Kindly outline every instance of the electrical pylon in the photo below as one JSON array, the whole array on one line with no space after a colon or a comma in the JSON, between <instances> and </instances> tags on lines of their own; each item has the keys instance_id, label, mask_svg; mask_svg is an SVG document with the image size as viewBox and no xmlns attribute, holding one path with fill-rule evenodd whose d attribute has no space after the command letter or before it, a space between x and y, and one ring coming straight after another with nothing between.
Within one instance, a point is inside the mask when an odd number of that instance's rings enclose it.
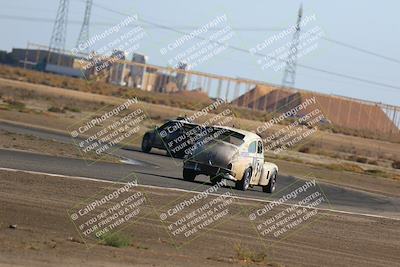
<instances>
[{"instance_id":1,"label":"electrical pylon","mask_svg":"<svg viewBox=\"0 0 400 267\"><path fill-rule=\"evenodd\" d=\"M302 5L301 4L298 13L298 15L295 34L294 33L287 59L286 64L282 82L282 87L285 88L289 88L289 87L293 88L295 85L296 73L297 57L299 41L300 34L301 28L300 28L303 11Z\"/></svg>"},{"instance_id":2,"label":"electrical pylon","mask_svg":"<svg viewBox=\"0 0 400 267\"><path fill-rule=\"evenodd\" d=\"M67 30L68 12L69 4L69 0L60 0L52 34L50 41L49 48L52 51L56 52L60 52L64 50L65 48Z\"/></svg>"},{"instance_id":3,"label":"electrical pylon","mask_svg":"<svg viewBox=\"0 0 400 267\"><path fill-rule=\"evenodd\" d=\"M88 41L89 39L89 30L90 18L93 0L86 0L86 5L83 23L81 28L79 36L77 41L76 48L80 50L82 52L89 52L89 48L88 46L84 46L84 48L82 49L78 46Z\"/></svg>"}]
</instances>

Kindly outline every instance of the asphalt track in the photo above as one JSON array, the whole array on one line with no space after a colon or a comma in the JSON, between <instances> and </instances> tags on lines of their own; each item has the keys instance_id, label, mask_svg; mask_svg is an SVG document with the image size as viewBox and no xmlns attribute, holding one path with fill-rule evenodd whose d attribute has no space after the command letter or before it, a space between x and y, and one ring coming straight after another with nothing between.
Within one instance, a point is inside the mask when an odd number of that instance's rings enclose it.
<instances>
[{"instance_id":1,"label":"asphalt track","mask_svg":"<svg viewBox=\"0 0 400 267\"><path fill-rule=\"evenodd\" d=\"M14 150L0 149L0 168L4 168L80 177L85 177L113 181L120 181L130 175L136 176L140 184L168 188L203 192L211 186L207 177L198 175L195 182L186 182L182 178L181 160L168 157L161 150L150 153L144 153L133 147L114 150L113 154L121 158L124 163L93 162L82 159L65 158ZM333 185L317 182L329 202L317 207L337 211L400 219L400 198L388 197ZM266 200L276 200L289 192L281 189L288 187L295 188L294 184L301 186L305 181L295 177L278 175L278 189L276 193L272 194L263 193L260 187L251 188L245 192L233 189L228 186L219 190L220 194L230 191L237 196L243 198ZM65 134L42 129L0 122L0 129L16 133L33 135L48 140L53 140L64 143L73 143L72 138Z\"/></svg>"}]
</instances>

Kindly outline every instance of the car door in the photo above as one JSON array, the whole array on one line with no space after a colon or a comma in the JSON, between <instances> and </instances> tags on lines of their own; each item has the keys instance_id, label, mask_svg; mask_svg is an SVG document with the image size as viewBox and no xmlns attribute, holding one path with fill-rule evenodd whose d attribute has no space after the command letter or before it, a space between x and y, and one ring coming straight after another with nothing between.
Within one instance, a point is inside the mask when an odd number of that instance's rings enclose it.
<instances>
[{"instance_id":1,"label":"car door","mask_svg":"<svg viewBox=\"0 0 400 267\"><path fill-rule=\"evenodd\" d=\"M161 148L168 149L168 144L171 140L171 130L174 127L175 123L171 121L168 121L168 122L164 124L156 129L156 137L154 141L154 146L158 148Z\"/></svg>"},{"instance_id":2,"label":"car door","mask_svg":"<svg viewBox=\"0 0 400 267\"><path fill-rule=\"evenodd\" d=\"M255 157L256 165L255 163L256 167L254 173L254 182L258 184L258 182L260 179L264 162L264 150L262 141L258 140L257 143L257 152Z\"/></svg>"},{"instance_id":3,"label":"car door","mask_svg":"<svg viewBox=\"0 0 400 267\"><path fill-rule=\"evenodd\" d=\"M248 148L248 156L250 157L251 161L252 172L251 183L252 183L256 182L256 178L258 173L258 165L257 146L257 141L251 141Z\"/></svg>"}]
</instances>

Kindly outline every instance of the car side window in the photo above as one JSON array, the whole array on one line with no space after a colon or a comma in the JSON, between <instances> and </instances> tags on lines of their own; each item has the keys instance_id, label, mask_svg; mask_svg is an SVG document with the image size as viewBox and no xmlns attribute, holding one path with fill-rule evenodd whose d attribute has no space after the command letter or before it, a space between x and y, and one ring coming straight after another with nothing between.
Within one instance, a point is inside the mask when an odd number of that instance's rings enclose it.
<instances>
[{"instance_id":1,"label":"car side window","mask_svg":"<svg viewBox=\"0 0 400 267\"><path fill-rule=\"evenodd\" d=\"M164 130L168 128L169 127L173 126L173 123L169 121L167 122L160 127L161 130Z\"/></svg>"},{"instance_id":2,"label":"car side window","mask_svg":"<svg viewBox=\"0 0 400 267\"><path fill-rule=\"evenodd\" d=\"M258 154L262 154L263 152L263 146L261 141L258 141L257 152Z\"/></svg>"},{"instance_id":3,"label":"car side window","mask_svg":"<svg viewBox=\"0 0 400 267\"><path fill-rule=\"evenodd\" d=\"M256 153L257 149L256 150L257 146L257 142L255 141L254 141L249 145L248 152L251 153Z\"/></svg>"}]
</instances>

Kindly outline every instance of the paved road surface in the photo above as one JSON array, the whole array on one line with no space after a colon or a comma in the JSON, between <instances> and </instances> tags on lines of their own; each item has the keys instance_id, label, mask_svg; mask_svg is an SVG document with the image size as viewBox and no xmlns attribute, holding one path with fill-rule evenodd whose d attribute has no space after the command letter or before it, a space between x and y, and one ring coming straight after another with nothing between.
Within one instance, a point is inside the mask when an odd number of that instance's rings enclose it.
<instances>
[{"instance_id":1,"label":"paved road surface","mask_svg":"<svg viewBox=\"0 0 400 267\"><path fill-rule=\"evenodd\" d=\"M115 154L134 163L135 164L123 164L100 162L93 163L80 159L64 158L26 152L0 149L0 167L73 176L77 176L118 181L131 174L135 174L141 184L198 191L206 190L211 185L206 176L199 176L194 183L184 181L182 177L181 160L164 156L163 152L143 153L136 148L118 149ZM393 198L326 184L318 183L331 204L323 204L319 207L343 211L400 218L400 198ZM235 194L242 197L269 200L275 200L288 192L280 192L279 190L296 182L300 186L305 182L294 177L279 175L278 179L278 191L272 195L263 193L258 186L244 192L226 187L218 192L223 193L230 189ZM23 126L0 123L0 128L11 132L34 135L41 138L54 140L66 143L72 143L72 138L66 135L41 129L30 128Z\"/></svg>"}]
</instances>

